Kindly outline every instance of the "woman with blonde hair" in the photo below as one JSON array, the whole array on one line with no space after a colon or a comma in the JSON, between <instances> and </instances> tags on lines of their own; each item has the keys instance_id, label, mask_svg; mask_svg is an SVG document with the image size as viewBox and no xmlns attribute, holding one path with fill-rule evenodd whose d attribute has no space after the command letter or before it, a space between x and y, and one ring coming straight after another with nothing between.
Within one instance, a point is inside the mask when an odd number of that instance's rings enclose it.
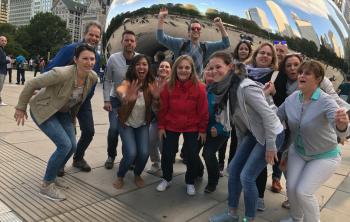
<instances>
[{"instance_id":1,"label":"woman with blonde hair","mask_svg":"<svg viewBox=\"0 0 350 222\"><path fill-rule=\"evenodd\" d=\"M173 169L173 161L178 150L179 137L182 133L186 145L184 148L184 154L187 159L186 165L187 169L185 177L185 181L187 185L187 195L195 195L194 181L196 176L196 163L198 163L198 142L204 143L206 138L206 131L209 117L208 110L208 105L205 86L198 80L193 60L189 55L181 55L175 62L173 66L169 82L166 83L160 95L160 109L158 113L158 121L159 135L163 142L163 147L161 159L161 165L163 173L163 179L156 189L161 192L165 190L171 184Z\"/></svg>"}]
</instances>

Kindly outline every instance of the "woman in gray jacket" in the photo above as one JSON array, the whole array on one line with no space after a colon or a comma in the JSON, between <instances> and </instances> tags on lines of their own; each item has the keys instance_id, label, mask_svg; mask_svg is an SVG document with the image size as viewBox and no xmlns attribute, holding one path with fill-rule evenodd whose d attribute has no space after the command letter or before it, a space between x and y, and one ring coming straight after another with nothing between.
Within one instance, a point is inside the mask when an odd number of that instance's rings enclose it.
<instances>
[{"instance_id":1,"label":"woman in gray jacket","mask_svg":"<svg viewBox=\"0 0 350 222\"><path fill-rule=\"evenodd\" d=\"M244 191L245 218L249 221L254 221L256 213L256 205L258 197L258 191L255 180L268 163L273 165L277 157L277 147L281 145L284 137L282 125L272 107L267 101L263 90L264 86L246 77L245 65L241 64L232 65L232 60L228 54L219 52L213 55L210 60L210 65L213 66L214 78L216 82L213 86L213 91L216 96L216 100L219 104L226 104L225 98L229 98L231 121L233 121L240 135L244 135L241 140L239 147L234 157L229 166L229 179L228 186L229 192L228 203L229 211L226 213L209 218L211 222L237 221L240 220L237 213L238 208L240 193Z\"/></svg>"},{"instance_id":2,"label":"woman in gray jacket","mask_svg":"<svg viewBox=\"0 0 350 222\"><path fill-rule=\"evenodd\" d=\"M65 195L58 188L67 188L67 185L61 180L57 180L57 173L65 164L75 151L76 145L75 131L73 122L81 104L85 99L91 89L97 83L97 76L93 69L95 62L95 50L90 46L86 44L82 44L76 48L74 60L75 65L54 68L46 74L37 77L26 83L20 95L14 116L18 124L24 124L24 120L27 119L27 105L30 104L30 113L33 120L37 125L52 141L56 146L56 150L51 156L48 162L43 182L40 188L39 194L51 200L61 200L65 199ZM34 91L38 89L42 89L36 95L32 98Z\"/></svg>"},{"instance_id":3,"label":"woman in gray jacket","mask_svg":"<svg viewBox=\"0 0 350 222\"><path fill-rule=\"evenodd\" d=\"M320 89L320 85L325 75L323 67L318 62L312 61L306 61L300 65L297 71L298 75L297 80L299 90L292 93L278 109L278 115L282 121L287 121L289 129L291 133L290 139L293 143L288 152L287 191L290 204L290 217L280 222L297 222L301 221L316 222L320 222L320 214L319 205L314 195L318 188L332 176L340 162L340 148L337 142L337 136L342 138L348 135L349 127L348 128L349 119L347 114L345 108L340 108L332 97Z\"/></svg>"}]
</instances>

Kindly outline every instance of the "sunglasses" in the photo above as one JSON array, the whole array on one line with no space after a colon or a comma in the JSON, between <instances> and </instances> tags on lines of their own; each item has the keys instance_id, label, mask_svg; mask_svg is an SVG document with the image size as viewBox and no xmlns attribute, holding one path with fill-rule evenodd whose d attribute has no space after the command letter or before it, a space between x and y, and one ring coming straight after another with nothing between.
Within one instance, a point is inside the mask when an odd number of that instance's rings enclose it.
<instances>
[{"instance_id":1,"label":"sunglasses","mask_svg":"<svg viewBox=\"0 0 350 222\"><path fill-rule=\"evenodd\" d=\"M250 40L246 39L241 39L240 42L246 43L250 45L252 45L252 42Z\"/></svg>"},{"instance_id":2,"label":"sunglasses","mask_svg":"<svg viewBox=\"0 0 350 222\"><path fill-rule=\"evenodd\" d=\"M201 31L201 27L191 27L191 30L194 31Z\"/></svg>"},{"instance_id":3,"label":"sunglasses","mask_svg":"<svg viewBox=\"0 0 350 222\"><path fill-rule=\"evenodd\" d=\"M275 45L279 44L286 45L287 43L287 41L285 40L274 40L273 43Z\"/></svg>"}]
</instances>

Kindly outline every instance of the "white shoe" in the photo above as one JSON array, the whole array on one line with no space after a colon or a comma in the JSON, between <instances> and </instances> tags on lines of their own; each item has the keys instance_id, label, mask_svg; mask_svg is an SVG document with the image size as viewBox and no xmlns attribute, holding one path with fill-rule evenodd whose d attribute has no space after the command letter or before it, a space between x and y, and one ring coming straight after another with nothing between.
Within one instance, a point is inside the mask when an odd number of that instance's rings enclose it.
<instances>
[{"instance_id":1,"label":"white shoe","mask_svg":"<svg viewBox=\"0 0 350 222\"><path fill-rule=\"evenodd\" d=\"M154 174L158 172L159 171L160 171L159 163L153 163L149 169L148 168L147 173Z\"/></svg>"},{"instance_id":2,"label":"white shoe","mask_svg":"<svg viewBox=\"0 0 350 222\"><path fill-rule=\"evenodd\" d=\"M187 184L187 194L191 196L192 196L196 194L196 191L194 185L190 184Z\"/></svg>"},{"instance_id":3,"label":"white shoe","mask_svg":"<svg viewBox=\"0 0 350 222\"><path fill-rule=\"evenodd\" d=\"M2 103L1 101L0 106L7 106L9 104L7 104L3 102Z\"/></svg>"},{"instance_id":4,"label":"white shoe","mask_svg":"<svg viewBox=\"0 0 350 222\"><path fill-rule=\"evenodd\" d=\"M278 222L294 222L293 218L289 217L284 219L283 219Z\"/></svg>"},{"instance_id":5,"label":"white shoe","mask_svg":"<svg viewBox=\"0 0 350 222\"><path fill-rule=\"evenodd\" d=\"M160 192L163 192L164 191L170 186L171 182L171 181L169 182L164 179L163 178L161 182L156 188L156 190Z\"/></svg>"},{"instance_id":6,"label":"white shoe","mask_svg":"<svg viewBox=\"0 0 350 222\"><path fill-rule=\"evenodd\" d=\"M55 181L54 182L56 187L60 189L68 189L69 187L67 183L67 182L60 178L56 177Z\"/></svg>"}]
</instances>

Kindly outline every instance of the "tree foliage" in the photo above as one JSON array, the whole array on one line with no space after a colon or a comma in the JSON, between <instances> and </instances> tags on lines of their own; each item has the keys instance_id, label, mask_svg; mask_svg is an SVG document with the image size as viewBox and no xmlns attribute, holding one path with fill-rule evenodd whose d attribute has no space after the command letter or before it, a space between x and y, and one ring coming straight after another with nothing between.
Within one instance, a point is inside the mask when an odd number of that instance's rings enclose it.
<instances>
[{"instance_id":1,"label":"tree foliage","mask_svg":"<svg viewBox=\"0 0 350 222\"><path fill-rule=\"evenodd\" d=\"M12 54L15 56L21 54L26 57L34 57L38 55L46 57L49 51L53 55L65 44L69 42L70 40L69 32L66 28L66 23L57 16L47 12L45 13L39 13L34 16L30 21L29 25L21 26L17 28L10 24L0 24L0 33L8 37L8 44L6 48L7 54Z\"/></svg>"}]
</instances>

